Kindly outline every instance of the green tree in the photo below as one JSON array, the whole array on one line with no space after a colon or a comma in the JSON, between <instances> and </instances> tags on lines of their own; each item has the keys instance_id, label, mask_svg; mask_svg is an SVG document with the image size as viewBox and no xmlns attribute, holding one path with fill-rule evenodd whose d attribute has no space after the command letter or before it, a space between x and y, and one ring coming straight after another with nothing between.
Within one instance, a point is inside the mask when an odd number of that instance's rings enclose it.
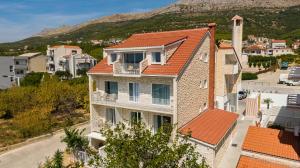
<instances>
[{"instance_id":1,"label":"green tree","mask_svg":"<svg viewBox=\"0 0 300 168\"><path fill-rule=\"evenodd\" d=\"M197 160L202 157L195 150L195 146L189 143L188 142L188 136L181 137L177 134L174 138L172 138L173 126L165 125L160 128L156 134L154 134L141 123L133 123L130 127L123 124L118 124L115 128L105 127L101 132L106 138L105 146L104 150L107 156L103 157L99 157L97 153L91 157L90 165L97 167L118 168L131 168L135 167L146 168L166 168L170 167L175 168L204 168L208 167L204 158L199 163ZM172 143L169 142L172 139Z\"/></svg>"},{"instance_id":2,"label":"green tree","mask_svg":"<svg viewBox=\"0 0 300 168\"><path fill-rule=\"evenodd\" d=\"M270 98L266 98L265 100L264 98L264 103L267 104L267 109L269 109L271 103L273 103L273 100Z\"/></svg>"},{"instance_id":3,"label":"green tree","mask_svg":"<svg viewBox=\"0 0 300 168\"><path fill-rule=\"evenodd\" d=\"M83 132L86 130L84 129L80 131L79 129L64 128L65 135L61 141L67 144L67 151L72 153L74 157L77 157L77 152L80 151L86 151L88 148L88 140L83 136Z\"/></svg>"},{"instance_id":4,"label":"green tree","mask_svg":"<svg viewBox=\"0 0 300 168\"><path fill-rule=\"evenodd\" d=\"M63 153L61 151L57 150L52 158L47 158L44 164L39 166L41 168L63 168L66 166L63 166Z\"/></svg>"}]
</instances>

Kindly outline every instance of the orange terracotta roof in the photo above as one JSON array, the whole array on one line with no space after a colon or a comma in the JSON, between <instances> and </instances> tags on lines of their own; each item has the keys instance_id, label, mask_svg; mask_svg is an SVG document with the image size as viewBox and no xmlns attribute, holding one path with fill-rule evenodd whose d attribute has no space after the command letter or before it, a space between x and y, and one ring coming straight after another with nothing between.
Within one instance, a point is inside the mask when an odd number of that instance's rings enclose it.
<instances>
[{"instance_id":1,"label":"orange terracotta roof","mask_svg":"<svg viewBox=\"0 0 300 168\"><path fill-rule=\"evenodd\" d=\"M145 33L143 34L134 34L127 39L122 42L122 43L106 48L106 49L119 48L127 48L146 47L151 47L164 46L186 38L186 36L184 35L173 35L169 34L161 35L163 33Z\"/></svg>"},{"instance_id":2,"label":"orange terracotta roof","mask_svg":"<svg viewBox=\"0 0 300 168\"><path fill-rule=\"evenodd\" d=\"M217 145L227 132L233 125L236 121L238 117L238 114L218 109L213 109L202 113L191 121L185 125L179 131L183 134L187 134L191 133L191 137L200 141L214 145Z\"/></svg>"},{"instance_id":3,"label":"orange terracotta roof","mask_svg":"<svg viewBox=\"0 0 300 168\"><path fill-rule=\"evenodd\" d=\"M112 65L108 65L107 62L107 58L102 59L98 64L97 64L92 68L89 70L89 73L112 73L113 71L113 67Z\"/></svg>"},{"instance_id":4,"label":"orange terracotta roof","mask_svg":"<svg viewBox=\"0 0 300 168\"><path fill-rule=\"evenodd\" d=\"M273 39L272 42L273 43L286 43L286 40L277 40Z\"/></svg>"},{"instance_id":5,"label":"orange terracotta roof","mask_svg":"<svg viewBox=\"0 0 300 168\"><path fill-rule=\"evenodd\" d=\"M137 47L143 47L158 46L167 45L183 39L184 40L173 54L167 61L165 65L151 65L147 66L143 72L143 74L152 75L178 75L181 70L188 61L194 52L197 48L202 39L208 32L209 28L202 28L198 29L194 29L173 31L160 32L139 34L133 35L122 43L115 46L109 48L109 49L114 48L119 48L130 47L128 48ZM105 65L105 62L101 61L97 66L90 71L94 73L112 73L112 67L110 72L102 71L100 69L107 69L111 65ZM105 66L102 68L100 66Z\"/></svg>"},{"instance_id":6,"label":"orange terracotta roof","mask_svg":"<svg viewBox=\"0 0 300 168\"><path fill-rule=\"evenodd\" d=\"M261 153L278 157L280 157L293 160L299 160L300 162L300 138L293 135L293 133L285 131L275 130L277 129L261 128L252 126L248 128L248 130L247 135L246 135L242 149L246 151Z\"/></svg>"},{"instance_id":7,"label":"orange terracotta roof","mask_svg":"<svg viewBox=\"0 0 300 168\"><path fill-rule=\"evenodd\" d=\"M245 156L241 156L238 163L237 168L290 168L287 166L275 163L270 162L263 160L249 157Z\"/></svg>"},{"instance_id":8,"label":"orange terracotta roof","mask_svg":"<svg viewBox=\"0 0 300 168\"><path fill-rule=\"evenodd\" d=\"M61 47L66 48L71 48L82 49L78 46L66 45L55 45L57 46L53 46L49 48L57 48Z\"/></svg>"},{"instance_id":9,"label":"orange terracotta roof","mask_svg":"<svg viewBox=\"0 0 300 168\"><path fill-rule=\"evenodd\" d=\"M233 46L232 45L227 43L221 42L219 46L219 49L233 49Z\"/></svg>"}]
</instances>

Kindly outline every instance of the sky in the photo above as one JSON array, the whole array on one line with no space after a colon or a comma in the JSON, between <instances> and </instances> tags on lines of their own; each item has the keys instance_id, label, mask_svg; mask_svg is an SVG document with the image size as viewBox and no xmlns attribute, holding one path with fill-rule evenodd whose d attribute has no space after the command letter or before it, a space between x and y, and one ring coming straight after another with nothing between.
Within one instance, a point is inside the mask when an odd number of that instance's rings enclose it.
<instances>
[{"instance_id":1,"label":"sky","mask_svg":"<svg viewBox=\"0 0 300 168\"><path fill-rule=\"evenodd\" d=\"M0 0L0 42L12 42L26 38L38 33L45 28L53 28L65 25L72 25L81 23L88 20L117 13L144 12L170 4L176 2L176 0Z\"/></svg>"}]
</instances>

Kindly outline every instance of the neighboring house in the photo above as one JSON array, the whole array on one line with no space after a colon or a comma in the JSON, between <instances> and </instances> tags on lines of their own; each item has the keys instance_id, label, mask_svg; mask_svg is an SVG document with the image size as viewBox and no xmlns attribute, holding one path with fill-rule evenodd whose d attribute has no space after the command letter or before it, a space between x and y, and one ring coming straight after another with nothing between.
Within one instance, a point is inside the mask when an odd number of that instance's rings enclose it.
<instances>
[{"instance_id":1,"label":"neighboring house","mask_svg":"<svg viewBox=\"0 0 300 168\"><path fill-rule=\"evenodd\" d=\"M292 168L300 167L300 145L299 140L300 142L299 136L295 136L292 132L281 130L267 128L263 128L251 126L249 128L242 147L242 151L241 156L237 165L237 168L242 168L246 166L251 167L271 167L285 168L294 167Z\"/></svg>"},{"instance_id":2,"label":"neighboring house","mask_svg":"<svg viewBox=\"0 0 300 168\"><path fill-rule=\"evenodd\" d=\"M47 72L53 74L58 71L67 71L71 73L73 77L77 77L81 76L77 73L81 70L87 71L88 70L96 64L96 59L91 56L87 54L82 54L82 50L81 48L77 46L64 45L60 45L58 46L54 46L52 47L48 46L47 53L48 60L47 61Z\"/></svg>"},{"instance_id":3,"label":"neighboring house","mask_svg":"<svg viewBox=\"0 0 300 168\"><path fill-rule=\"evenodd\" d=\"M15 59L22 60L24 60L24 62L27 62L27 72L46 72L46 65L47 57L44 55L38 52L39 53L26 53L21 55L17 57L15 57Z\"/></svg>"},{"instance_id":4,"label":"neighboring house","mask_svg":"<svg viewBox=\"0 0 300 168\"><path fill-rule=\"evenodd\" d=\"M272 48L270 50L270 55L274 56L278 56L290 54L294 54L294 53L291 48L288 48L286 42L286 40L272 40L271 43Z\"/></svg>"},{"instance_id":5,"label":"neighboring house","mask_svg":"<svg viewBox=\"0 0 300 168\"><path fill-rule=\"evenodd\" d=\"M233 38L232 44L222 42L217 50L216 63L216 85L215 89L216 103L216 108L234 112L238 111L238 93L241 89L241 71L242 67L241 63L242 53L242 30L238 30L243 28L243 18L237 16L232 19L233 21L233 30L232 34Z\"/></svg>"},{"instance_id":6,"label":"neighboring house","mask_svg":"<svg viewBox=\"0 0 300 168\"><path fill-rule=\"evenodd\" d=\"M247 47L243 50L244 54L251 55L255 55L253 56L257 55L261 55L264 56L269 55L269 50L268 50L262 46L254 44L254 45L249 46Z\"/></svg>"},{"instance_id":7,"label":"neighboring house","mask_svg":"<svg viewBox=\"0 0 300 168\"><path fill-rule=\"evenodd\" d=\"M34 72L46 72L46 56L45 56L40 53L27 53L19 56L6 56L0 57L0 69L1 67L0 73L1 77L0 78L0 89L3 89L8 88L14 84L17 85L23 77L25 77L27 73Z\"/></svg>"},{"instance_id":8,"label":"neighboring house","mask_svg":"<svg viewBox=\"0 0 300 168\"><path fill-rule=\"evenodd\" d=\"M13 83L14 85L15 80L13 76L14 76L14 61L13 56L0 56L0 89L5 89L11 87Z\"/></svg>"}]
</instances>

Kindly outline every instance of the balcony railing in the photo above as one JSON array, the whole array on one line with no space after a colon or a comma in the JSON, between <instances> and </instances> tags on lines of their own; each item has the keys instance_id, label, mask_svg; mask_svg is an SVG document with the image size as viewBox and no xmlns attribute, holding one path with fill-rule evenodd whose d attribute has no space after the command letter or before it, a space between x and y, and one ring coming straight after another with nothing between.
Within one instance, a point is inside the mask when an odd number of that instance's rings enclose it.
<instances>
[{"instance_id":1,"label":"balcony railing","mask_svg":"<svg viewBox=\"0 0 300 168\"><path fill-rule=\"evenodd\" d=\"M168 114L171 114L173 111L173 101L171 100L158 100L155 102L160 102L156 104L155 104L151 102L148 104L147 102L147 104L141 101L135 102L134 103L131 101L120 101L117 97L117 95L110 95L96 91L96 92L93 93L92 98L92 103L106 106L124 108L137 110L146 111L150 111Z\"/></svg>"},{"instance_id":2,"label":"balcony railing","mask_svg":"<svg viewBox=\"0 0 300 168\"><path fill-rule=\"evenodd\" d=\"M122 63L118 61L116 61L113 65L114 74L117 75L140 75L143 71L148 65L148 61L149 60L145 59L139 63Z\"/></svg>"}]
</instances>

